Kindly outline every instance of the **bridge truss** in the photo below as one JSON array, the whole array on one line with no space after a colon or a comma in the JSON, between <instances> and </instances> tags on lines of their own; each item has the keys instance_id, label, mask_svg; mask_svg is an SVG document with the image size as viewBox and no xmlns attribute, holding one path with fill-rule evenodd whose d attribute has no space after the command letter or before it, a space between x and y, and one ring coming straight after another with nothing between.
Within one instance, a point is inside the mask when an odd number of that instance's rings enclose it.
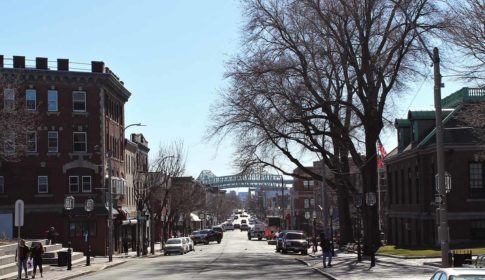
<instances>
[{"instance_id":1,"label":"bridge truss","mask_svg":"<svg viewBox=\"0 0 485 280\"><path fill-rule=\"evenodd\" d=\"M222 189L239 188L243 188L247 187L253 189L271 189L269 190L280 189L283 185L285 188L287 184L292 184L294 180L288 180L284 179L282 175L271 174L265 171L258 171L252 170L234 175L222 176L217 176L213 174L210 170L203 170L199 175L197 179L201 183Z\"/></svg>"}]
</instances>

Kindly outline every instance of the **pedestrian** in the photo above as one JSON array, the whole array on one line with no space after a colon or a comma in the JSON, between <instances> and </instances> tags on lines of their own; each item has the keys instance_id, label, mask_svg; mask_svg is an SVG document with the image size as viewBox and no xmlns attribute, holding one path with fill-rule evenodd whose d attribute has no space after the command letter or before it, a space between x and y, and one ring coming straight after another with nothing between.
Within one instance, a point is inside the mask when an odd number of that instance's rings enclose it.
<instances>
[{"instance_id":1,"label":"pedestrian","mask_svg":"<svg viewBox=\"0 0 485 280\"><path fill-rule=\"evenodd\" d=\"M323 232L320 235L320 246L322 247L323 257L323 266L325 269L328 265L328 267L332 267L331 263L332 259L332 255L331 248L330 240L326 238ZM328 257L328 262L326 265L326 260Z\"/></svg>"},{"instance_id":2,"label":"pedestrian","mask_svg":"<svg viewBox=\"0 0 485 280\"><path fill-rule=\"evenodd\" d=\"M15 257L15 261L17 262L18 268L18 275L17 279L21 279L22 268L24 269L26 278L28 278L27 266L27 262L29 255L29 248L25 245L25 240L21 239L19 242Z\"/></svg>"},{"instance_id":3,"label":"pedestrian","mask_svg":"<svg viewBox=\"0 0 485 280\"><path fill-rule=\"evenodd\" d=\"M123 248L125 255L125 257L128 257L128 252L129 248L128 239L126 238L124 238L123 243Z\"/></svg>"},{"instance_id":4,"label":"pedestrian","mask_svg":"<svg viewBox=\"0 0 485 280\"><path fill-rule=\"evenodd\" d=\"M48 244L46 245L50 245L54 244L55 233L55 229L52 225L47 232L47 234Z\"/></svg>"},{"instance_id":5,"label":"pedestrian","mask_svg":"<svg viewBox=\"0 0 485 280\"><path fill-rule=\"evenodd\" d=\"M32 279L34 279L35 278L37 266L39 267L41 278L43 277L43 266L42 268L43 261L44 247L43 247L41 242L33 242L30 251L30 259L33 260L33 272Z\"/></svg>"}]
</instances>

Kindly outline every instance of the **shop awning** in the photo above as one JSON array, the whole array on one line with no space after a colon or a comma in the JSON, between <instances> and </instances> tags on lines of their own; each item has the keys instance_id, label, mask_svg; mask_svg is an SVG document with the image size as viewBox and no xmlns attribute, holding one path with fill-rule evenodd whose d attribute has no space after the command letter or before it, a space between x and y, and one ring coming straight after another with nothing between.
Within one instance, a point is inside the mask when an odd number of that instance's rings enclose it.
<instances>
[{"instance_id":1,"label":"shop awning","mask_svg":"<svg viewBox=\"0 0 485 280\"><path fill-rule=\"evenodd\" d=\"M191 222L199 222L201 221L198 216L198 215L194 213L190 213L190 218Z\"/></svg>"}]
</instances>

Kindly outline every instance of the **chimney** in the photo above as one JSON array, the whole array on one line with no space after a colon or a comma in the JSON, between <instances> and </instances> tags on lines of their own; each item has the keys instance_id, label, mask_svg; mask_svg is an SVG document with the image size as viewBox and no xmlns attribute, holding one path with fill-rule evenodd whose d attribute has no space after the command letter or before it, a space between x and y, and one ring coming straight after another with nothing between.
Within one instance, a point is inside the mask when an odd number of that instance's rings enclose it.
<instances>
[{"instance_id":1,"label":"chimney","mask_svg":"<svg viewBox=\"0 0 485 280\"><path fill-rule=\"evenodd\" d=\"M60 71L69 71L69 60L67 59L57 59L57 70Z\"/></svg>"},{"instance_id":2,"label":"chimney","mask_svg":"<svg viewBox=\"0 0 485 280\"><path fill-rule=\"evenodd\" d=\"M100 61L93 61L91 62L92 68L92 72L95 73L104 73L104 62Z\"/></svg>"},{"instance_id":3,"label":"chimney","mask_svg":"<svg viewBox=\"0 0 485 280\"><path fill-rule=\"evenodd\" d=\"M25 57L23 56L13 56L13 68L25 68Z\"/></svg>"},{"instance_id":4,"label":"chimney","mask_svg":"<svg viewBox=\"0 0 485 280\"><path fill-rule=\"evenodd\" d=\"M0 55L0 68L3 68L4 66L4 56L2 55Z\"/></svg>"},{"instance_id":5,"label":"chimney","mask_svg":"<svg viewBox=\"0 0 485 280\"><path fill-rule=\"evenodd\" d=\"M47 70L48 68L48 59L43 57L36 57L36 69L38 69Z\"/></svg>"}]
</instances>

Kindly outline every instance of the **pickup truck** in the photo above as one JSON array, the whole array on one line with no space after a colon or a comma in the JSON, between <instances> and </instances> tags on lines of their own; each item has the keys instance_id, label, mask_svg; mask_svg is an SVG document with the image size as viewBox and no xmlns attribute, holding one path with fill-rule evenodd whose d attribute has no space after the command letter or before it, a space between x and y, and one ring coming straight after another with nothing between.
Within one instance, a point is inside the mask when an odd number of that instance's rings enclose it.
<instances>
[{"instance_id":1,"label":"pickup truck","mask_svg":"<svg viewBox=\"0 0 485 280\"><path fill-rule=\"evenodd\" d=\"M253 225L248 232L248 239L250 240L253 238L258 238L258 240L262 240L262 239L264 236L265 225L261 223L257 223Z\"/></svg>"},{"instance_id":2,"label":"pickup truck","mask_svg":"<svg viewBox=\"0 0 485 280\"><path fill-rule=\"evenodd\" d=\"M217 241L217 243L221 243L222 237L222 233L215 231L211 229L206 229L198 231L194 232L191 236L192 241L193 239L194 244L200 244L198 243L208 244L212 241Z\"/></svg>"}]
</instances>

